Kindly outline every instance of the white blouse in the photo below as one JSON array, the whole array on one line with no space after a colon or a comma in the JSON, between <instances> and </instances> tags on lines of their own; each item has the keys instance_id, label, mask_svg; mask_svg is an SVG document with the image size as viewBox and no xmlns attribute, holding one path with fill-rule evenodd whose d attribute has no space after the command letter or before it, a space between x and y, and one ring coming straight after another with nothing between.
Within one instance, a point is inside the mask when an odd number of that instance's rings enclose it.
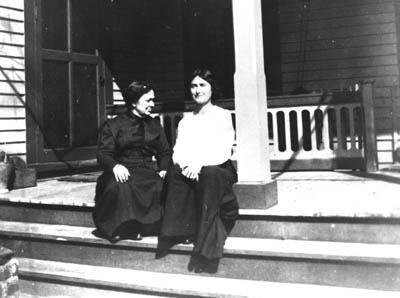
<instances>
[{"instance_id":1,"label":"white blouse","mask_svg":"<svg viewBox=\"0 0 400 298\"><path fill-rule=\"evenodd\" d=\"M227 110L212 104L205 113L192 113L185 115L179 123L177 133L177 139L174 148L173 161L183 167L188 165L203 166L220 164L231 158L235 135L232 123L231 113Z\"/></svg>"}]
</instances>

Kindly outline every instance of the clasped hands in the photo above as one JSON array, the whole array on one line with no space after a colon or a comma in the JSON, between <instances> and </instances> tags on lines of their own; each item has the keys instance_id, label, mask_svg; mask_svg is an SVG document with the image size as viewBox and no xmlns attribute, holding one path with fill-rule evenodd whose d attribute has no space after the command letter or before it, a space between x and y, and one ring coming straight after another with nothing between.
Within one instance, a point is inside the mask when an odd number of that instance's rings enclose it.
<instances>
[{"instance_id":1,"label":"clasped hands","mask_svg":"<svg viewBox=\"0 0 400 298\"><path fill-rule=\"evenodd\" d=\"M119 182L123 183L127 181L128 181L130 174L128 169L124 166L120 164L118 164L113 167L113 171L116 181ZM163 171L159 171L158 174L160 177L164 179L166 172L165 170L161 170Z\"/></svg>"},{"instance_id":2,"label":"clasped hands","mask_svg":"<svg viewBox=\"0 0 400 298\"><path fill-rule=\"evenodd\" d=\"M189 179L198 181L199 179L199 175L201 168L201 166L195 165L187 165L182 167L181 166L181 171L182 175Z\"/></svg>"}]
</instances>

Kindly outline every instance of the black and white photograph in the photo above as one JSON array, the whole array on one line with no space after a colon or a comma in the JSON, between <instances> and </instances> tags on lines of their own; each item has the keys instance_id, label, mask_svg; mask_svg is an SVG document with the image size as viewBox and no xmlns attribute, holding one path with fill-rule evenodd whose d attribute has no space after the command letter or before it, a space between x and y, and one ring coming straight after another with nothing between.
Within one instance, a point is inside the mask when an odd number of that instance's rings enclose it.
<instances>
[{"instance_id":1,"label":"black and white photograph","mask_svg":"<svg viewBox=\"0 0 400 298\"><path fill-rule=\"evenodd\" d=\"M0 298L116 298L187 297L262 298L301 297L400 298L400 0L0 0Z\"/></svg>"}]
</instances>

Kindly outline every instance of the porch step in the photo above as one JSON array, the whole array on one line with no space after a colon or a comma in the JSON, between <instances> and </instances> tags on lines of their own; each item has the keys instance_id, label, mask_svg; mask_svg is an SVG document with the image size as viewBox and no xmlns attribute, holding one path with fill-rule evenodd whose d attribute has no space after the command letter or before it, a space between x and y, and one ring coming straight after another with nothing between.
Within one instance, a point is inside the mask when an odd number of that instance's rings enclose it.
<instances>
[{"instance_id":1,"label":"porch step","mask_svg":"<svg viewBox=\"0 0 400 298\"><path fill-rule=\"evenodd\" d=\"M370 217L324 216L318 213L314 216L286 215L275 214L267 210L257 210L241 209L239 218L231 236L242 237L283 239L329 241L394 244L400 244L400 218L388 217ZM0 220L39 223L68 225L88 227L93 227L92 213L93 205L72 205L67 202L63 204L57 203L44 203L40 201L20 201L0 200Z\"/></svg>"},{"instance_id":2,"label":"porch step","mask_svg":"<svg viewBox=\"0 0 400 298\"><path fill-rule=\"evenodd\" d=\"M224 254L217 277L234 278L251 280L315 284L383 290L395 290L400 291L400 245L350 243L336 242L289 240L265 239L230 237L227 241ZM189 274L186 269L192 247L188 245L179 245L174 248L169 255L161 259L155 259L157 241L156 237L149 237L141 241L124 240L112 245L107 241L94 237L91 233L93 228L72 226L0 221L0 239L3 245L15 251L16 257L56 261L166 273Z\"/></svg>"},{"instance_id":3,"label":"porch step","mask_svg":"<svg viewBox=\"0 0 400 298\"><path fill-rule=\"evenodd\" d=\"M328 294L337 297L377 297L381 298L390 297L400 297L400 292L369 290L349 288L283 283L278 283L216 277L152 272L137 270L85 265L80 264L38 260L26 258L20 258L20 277L24 280L42 283L41 287L44 291L43 280L47 283L49 289L58 296L63 295L70 297L93 297L84 294L92 295L96 292L96 297L125 297L128 293L134 297L267 297L321 297ZM78 296L72 296L71 290L72 286L79 286ZM36 292L38 287L32 287ZM25 295L30 294L25 291Z\"/></svg>"},{"instance_id":4,"label":"porch step","mask_svg":"<svg viewBox=\"0 0 400 298\"><path fill-rule=\"evenodd\" d=\"M81 283L75 282L66 282L65 279L49 275L48 276L39 278L28 273L27 275L24 275L23 279L19 279L18 283L21 290L18 298L75 298L111 298L161 298L172 297L169 295L157 295L137 293L126 291L123 292L119 289L112 288L110 289L104 289L101 284L97 285L87 284L82 281Z\"/></svg>"}]
</instances>

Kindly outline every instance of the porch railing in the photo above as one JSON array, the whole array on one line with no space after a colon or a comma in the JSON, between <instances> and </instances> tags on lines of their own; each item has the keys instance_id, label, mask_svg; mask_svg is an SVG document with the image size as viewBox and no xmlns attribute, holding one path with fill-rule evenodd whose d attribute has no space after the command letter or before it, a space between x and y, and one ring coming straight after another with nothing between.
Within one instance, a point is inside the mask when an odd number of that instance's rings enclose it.
<instances>
[{"instance_id":1,"label":"porch railing","mask_svg":"<svg viewBox=\"0 0 400 298\"><path fill-rule=\"evenodd\" d=\"M304 170L341 169L345 168L354 169L363 169L364 151L363 111L362 113L361 97L359 92L338 92L334 93L322 93L305 96L279 97L272 98L268 103L269 146L272 170Z\"/></svg>"},{"instance_id":2,"label":"porch railing","mask_svg":"<svg viewBox=\"0 0 400 298\"><path fill-rule=\"evenodd\" d=\"M366 142L375 136L369 137L366 128L364 113L365 105L363 98L366 97L365 92L370 90L363 87L361 91L345 91L316 93L312 94L268 97L268 128L271 169L275 171L296 170L362 169L366 169ZM192 104L186 104L185 111L158 113L169 140L174 145L178 124L182 117L193 108ZM233 122L235 126L235 113L233 109L233 100L226 100L218 104L231 110Z\"/></svg>"}]
</instances>

